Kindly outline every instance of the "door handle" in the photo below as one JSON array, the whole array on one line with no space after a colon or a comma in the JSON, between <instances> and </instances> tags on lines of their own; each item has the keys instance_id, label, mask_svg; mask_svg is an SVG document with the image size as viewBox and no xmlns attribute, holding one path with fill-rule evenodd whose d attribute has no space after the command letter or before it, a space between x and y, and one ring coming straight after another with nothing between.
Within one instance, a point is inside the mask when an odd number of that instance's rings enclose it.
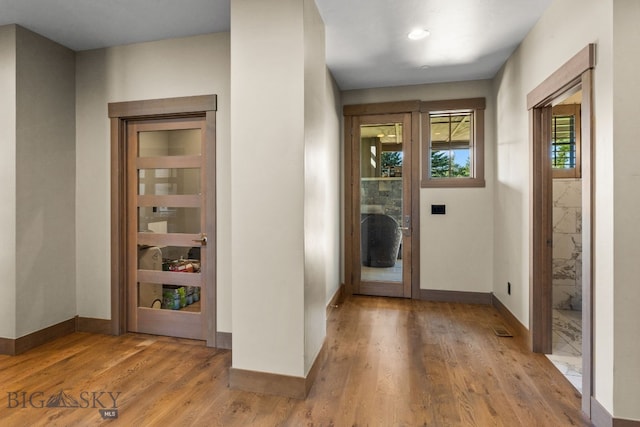
<instances>
[{"instance_id":1,"label":"door handle","mask_svg":"<svg viewBox=\"0 0 640 427\"><path fill-rule=\"evenodd\" d=\"M404 223L405 227L399 227L399 228L403 233L405 236L409 236L411 232L411 219L410 215L405 215L404 218Z\"/></svg>"},{"instance_id":2,"label":"door handle","mask_svg":"<svg viewBox=\"0 0 640 427\"><path fill-rule=\"evenodd\" d=\"M206 234L202 233L200 239L194 239L193 242L197 242L201 243L202 246L206 246L208 241Z\"/></svg>"}]
</instances>

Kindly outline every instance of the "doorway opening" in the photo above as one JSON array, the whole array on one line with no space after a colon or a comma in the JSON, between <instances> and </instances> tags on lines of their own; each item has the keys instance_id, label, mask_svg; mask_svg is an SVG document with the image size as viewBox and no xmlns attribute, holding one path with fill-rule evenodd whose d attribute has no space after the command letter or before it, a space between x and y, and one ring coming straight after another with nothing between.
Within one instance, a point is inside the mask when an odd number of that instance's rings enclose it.
<instances>
[{"instance_id":1,"label":"doorway opening","mask_svg":"<svg viewBox=\"0 0 640 427\"><path fill-rule=\"evenodd\" d=\"M216 346L215 227L215 122L216 96L203 96L108 104L111 119L112 185L112 318L114 334L121 334L129 331L203 340L210 346Z\"/></svg>"},{"instance_id":2,"label":"doorway opening","mask_svg":"<svg viewBox=\"0 0 640 427\"><path fill-rule=\"evenodd\" d=\"M532 161L532 213L530 283L530 344L533 351L554 356L554 335L557 346L562 336L575 338L565 348L580 349L581 382L576 381L582 394L582 411L591 416L591 399L593 395L592 368L593 252L592 248L593 234L593 99L592 94L593 70L595 63L595 44L587 46L526 96L530 113ZM559 309L568 307L581 310L569 310L569 318L562 318ZM579 317L580 323L572 322ZM554 276L557 280L554 288Z\"/></svg>"},{"instance_id":3,"label":"doorway opening","mask_svg":"<svg viewBox=\"0 0 640 427\"><path fill-rule=\"evenodd\" d=\"M553 225L552 272L552 352L547 356L552 362L577 390L582 391L582 188L581 165L581 114L582 92L579 86L564 95L568 97L552 106L551 140L552 196L553 203L552 220Z\"/></svg>"}]
</instances>

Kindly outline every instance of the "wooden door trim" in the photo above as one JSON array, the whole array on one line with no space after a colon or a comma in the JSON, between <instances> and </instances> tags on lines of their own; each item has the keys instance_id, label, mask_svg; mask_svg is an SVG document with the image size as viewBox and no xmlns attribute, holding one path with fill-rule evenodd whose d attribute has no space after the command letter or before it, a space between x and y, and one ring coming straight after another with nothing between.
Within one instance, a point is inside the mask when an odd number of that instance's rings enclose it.
<instances>
[{"instance_id":1,"label":"wooden door trim","mask_svg":"<svg viewBox=\"0 0 640 427\"><path fill-rule=\"evenodd\" d=\"M420 187L420 159L421 155L420 132L420 113L417 111L411 111L411 124L412 130L411 137L412 153L411 160L412 164L411 175L412 187L411 192L412 202L411 213L412 217L411 232L411 246L412 250L411 275L411 299L421 299L420 284Z\"/></svg>"},{"instance_id":2,"label":"wooden door trim","mask_svg":"<svg viewBox=\"0 0 640 427\"><path fill-rule=\"evenodd\" d=\"M412 100L410 101L399 101L379 103L375 103L351 105L345 105L343 108L343 115L346 117L353 116L376 115L381 115L403 113L409 113L420 110L420 101L416 100Z\"/></svg>"},{"instance_id":3,"label":"wooden door trim","mask_svg":"<svg viewBox=\"0 0 640 427\"><path fill-rule=\"evenodd\" d=\"M411 249L411 283L404 286L410 286L410 297L414 299L420 299L420 255L419 246L420 224L420 206L419 202L420 192L420 159L419 132L420 128L419 117L420 101L400 101L380 103L343 106L344 142L344 214L345 222L344 239L345 293L352 296L355 292L354 279L358 267L354 258L355 242L359 242L359 222L355 225L356 219L353 215L354 204L360 201L355 199L359 192L353 190L354 183L359 181L358 170L353 169L354 149L354 126L359 125L359 117L385 116L410 114L411 148L411 206L410 211L412 219L410 243Z\"/></svg>"},{"instance_id":4,"label":"wooden door trim","mask_svg":"<svg viewBox=\"0 0 640 427\"><path fill-rule=\"evenodd\" d=\"M127 326L127 297L126 286L129 263L127 249L127 164L126 141L127 124L132 121L155 119L179 118L189 116L202 116L205 120L205 133L207 140L205 157L208 165L213 165L208 170L208 195L205 199L207 212L211 212L211 219L207 221L206 232L211 242L216 242L215 197L216 180L215 165L215 148L217 95L196 96L108 103L108 115L110 119L111 203L111 330L114 335L126 334ZM205 278L208 288L206 303L206 336L207 346L216 346L216 334L216 249L214 244L209 247L209 256L212 264Z\"/></svg>"},{"instance_id":5,"label":"wooden door trim","mask_svg":"<svg viewBox=\"0 0 640 427\"><path fill-rule=\"evenodd\" d=\"M595 254L594 247L595 225L595 140L594 127L595 121L593 99L593 69L589 69L582 73L581 82L582 87L581 146L581 176L583 180L582 191L582 224L583 230L589 230L588 234L583 233L582 250L583 264L585 259L589 262L586 268L587 274L583 274L582 280L583 308L582 318L583 332L582 355L583 360L582 389L582 411L591 415L592 396L594 396L593 375L593 345L594 339L593 316L593 309L595 302L594 282L595 274ZM582 119L586 113L587 120ZM585 176L588 180L585 186Z\"/></svg>"},{"instance_id":6,"label":"wooden door trim","mask_svg":"<svg viewBox=\"0 0 640 427\"><path fill-rule=\"evenodd\" d=\"M576 84L576 80L579 80L583 73L595 67L595 44L589 44L580 51L554 72L535 88L527 94L527 109L532 109L538 106L548 104L555 98L565 92Z\"/></svg>"},{"instance_id":7,"label":"wooden door trim","mask_svg":"<svg viewBox=\"0 0 640 427\"><path fill-rule=\"evenodd\" d=\"M217 99L216 95L202 95L196 96L132 101L108 103L108 116L111 118L124 118L128 119L151 118L155 118L163 116L179 116L195 114L200 115L206 111L217 111Z\"/></svg>"},{"instance_id":8,"label":"wooden door trim","mask_svg":"<svg viewBox=\"0 0 640 427\"><path fill-rule=\"evenodd\" d=\"M354 230L352 214L353 208L353 192L351 188L353 184L352 169L352 138L351 131L355 117L348 115L344 115L344 154L344 208L344 243L345 293L348 295L354 295L354 285L352 260L353 246L353 232Z\"/></svg>"},{"instance_id":9,"label":"wooden door trim","mask_svg":"<svg viewBox=\"0 0 640 427\"><path fill-rule=\"evenodd\" d=\"M530 286L530 304L537 308L530 311L531 345L532 351L548 354L552 352L552 231L553 227L552 214L552 179L549 152L549 146L551 127L551 105L532 109L530 115L533 143L532 169L533 179L532 199L531 203L533 227L531 235L532 243L531 261L532 265L531 276L532 286Z\"/></svg>"},{"instance_id":10,"label":"wooden door trim","mask_svg":"<svg viewBox=\"0 0 640 427\"><path fill-rule=\"evenodd\" d=\"M581 147L582 189L582 227L589 232L583 233L582 252L583 268L582 287L583 291L582 332L583 341L582 410L590 417L593 392L593 308L595 304L594 283L595 256L593 237L595 233L595 219L594 201L595 181L593 79L593 69L595 65L595 44L589 44L557 70L527 95L527 105L530 112L532 166L531 209L532 218L530 232L531 239L530 276L530 346L533 352L548 352L551 347L551 329L549 320L542 319L541 315L550 316L552 307L551 282L543 279L548 268L545 264L551 255L551 249L546 243L543 236L550 233L550 218L545 218L552 195L548 185L552 174L550 168L545 169L543 157L548 159L548 142L545 143L543 127L540 122L544 109L550 109L551 102L573 87L581 86L582 94L581 112L582 116L581 125L582 143Z\"/></svg>"}]
</instances>

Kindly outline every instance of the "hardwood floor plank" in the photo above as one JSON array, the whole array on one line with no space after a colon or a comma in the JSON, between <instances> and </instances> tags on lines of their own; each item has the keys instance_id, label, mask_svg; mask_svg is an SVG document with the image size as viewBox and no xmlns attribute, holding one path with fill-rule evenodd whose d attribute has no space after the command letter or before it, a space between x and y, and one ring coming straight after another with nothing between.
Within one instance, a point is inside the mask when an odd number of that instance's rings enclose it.
<instances>
[{"instance_id":1,"label":"hardwood floor plank","mask_svg":"<svg viewBox=\"0 0 640 427\"><path fill-rule=\"evenodd\" d=\"M202 342L144 335L129 334L118 337L77 333L44 345L17 356L0 356L0 411L0 425L5 426L89 426L93 425L132 426L418 426L590 426L580 411L580 396L544 356L531 354L516 339L496 337L491 326L506 324L495 309L489 306L350 296L331 312L327 325L327 359L305 401L231 390L228 386L231 351L206 348ZM62 392L89 408L33 407L27 398L33 392L43 392L32 399L36 407ZM118 419L104 420L99 410L114 407L109 393L116 397ZM98 403L92 402L92 393L97 393Z\"/></svg>"}]
</instances>

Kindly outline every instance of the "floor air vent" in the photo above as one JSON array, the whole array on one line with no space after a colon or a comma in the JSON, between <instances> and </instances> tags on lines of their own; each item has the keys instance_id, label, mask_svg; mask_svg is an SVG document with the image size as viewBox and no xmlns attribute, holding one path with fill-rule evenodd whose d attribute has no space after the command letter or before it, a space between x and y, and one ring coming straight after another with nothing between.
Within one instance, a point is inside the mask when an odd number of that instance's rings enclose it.
<instances>
[{"instance_id":1,"label":"floor air vent","mask_svg":"<svg viewBox=\"0 0 640 427\"><path fill-rule=\"evenodd\" d=\"M501 337L513 337L513 336L505 327L499 326L495 326L492 328L496 336Z\"/></svg>"}]
</instances>

